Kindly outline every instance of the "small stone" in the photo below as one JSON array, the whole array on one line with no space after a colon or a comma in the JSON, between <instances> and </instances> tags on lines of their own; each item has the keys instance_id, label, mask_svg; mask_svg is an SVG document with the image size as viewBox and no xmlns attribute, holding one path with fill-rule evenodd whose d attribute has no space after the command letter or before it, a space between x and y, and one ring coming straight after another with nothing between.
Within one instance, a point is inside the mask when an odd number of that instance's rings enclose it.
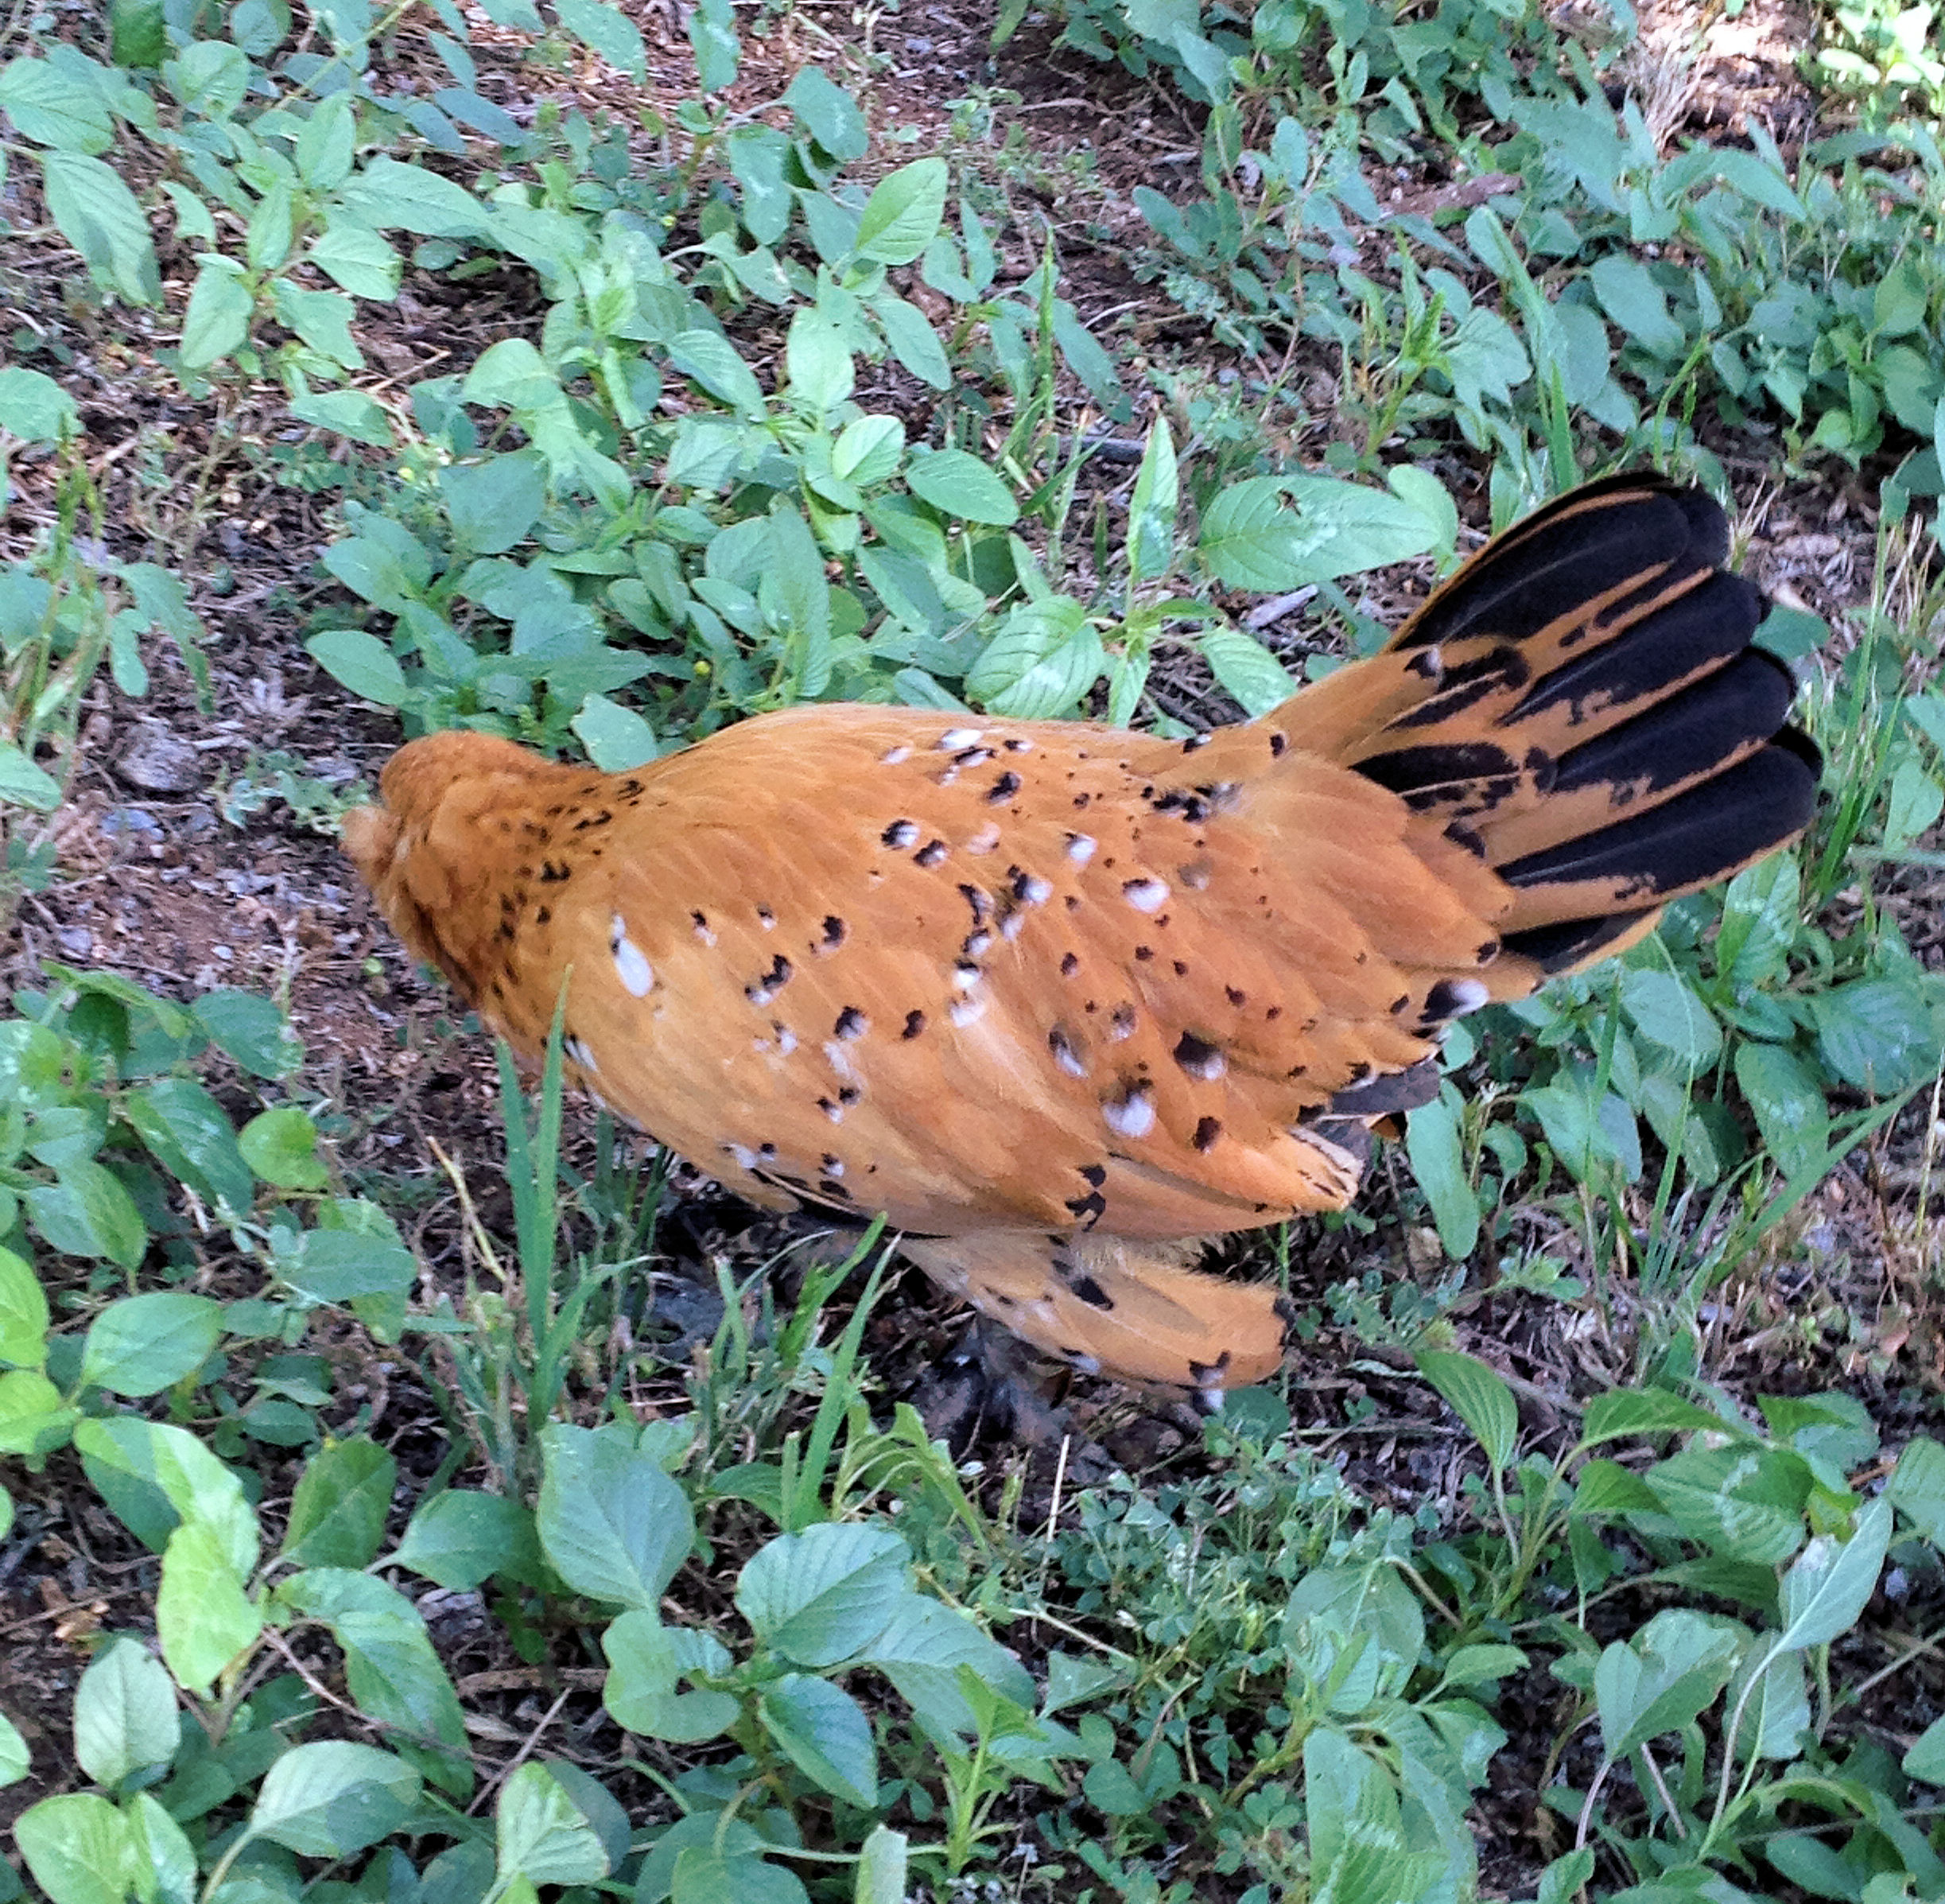
<instances>
[{"instance_id":1,"label":"small stone","mask_svg":"<svg viewBox=\"0 0 1945 1904\"><path fill-rule=\"evenodd\" d=\"M179 795L195 791L203 783L200 762L195 750L185 741L160 725L145 725L116 762L117 770L126 782L146 791Z\"/></svg>"}]
</instances>

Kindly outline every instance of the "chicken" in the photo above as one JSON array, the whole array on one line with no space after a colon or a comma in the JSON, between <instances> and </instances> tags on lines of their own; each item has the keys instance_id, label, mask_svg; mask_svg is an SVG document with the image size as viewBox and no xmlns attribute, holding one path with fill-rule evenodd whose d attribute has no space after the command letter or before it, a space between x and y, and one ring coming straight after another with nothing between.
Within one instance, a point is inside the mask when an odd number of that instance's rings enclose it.
<instances>
[{"instance_id":1,"label":"chicken","mask_svg":"<svg viewBox=\"0 0 1945 1904\"><path fill-rule=\"evenodd\" d=\"M1347 1205L1379 1123L1436 1094L1439 1037L1456 1017L1620 952L1649 931L1661 907L1785 845L1811 817L1820 762L1787 717L1792 678L1750 641L1761 609L1757 589L1726 568L1727 525L1712 500L1649 475L1588 485L1528 517L1439 587L1380 655L1345 666L1258 720L1178 740L1104 728L866 705L809 705L751 720L627 775L553 764L501 738L448 731L406 744L383 770L382 802L346 815L344 845L395 930L521 1052L542 1050L565 987L565 1049L572 1076L752 1203L889 1216L905 1253L953 1294L1067 1364L1211 1401L1279 1367L1287 1313L1274 1289L1197 1272L1195 1240Z\"/></svg>"}]
</instances>

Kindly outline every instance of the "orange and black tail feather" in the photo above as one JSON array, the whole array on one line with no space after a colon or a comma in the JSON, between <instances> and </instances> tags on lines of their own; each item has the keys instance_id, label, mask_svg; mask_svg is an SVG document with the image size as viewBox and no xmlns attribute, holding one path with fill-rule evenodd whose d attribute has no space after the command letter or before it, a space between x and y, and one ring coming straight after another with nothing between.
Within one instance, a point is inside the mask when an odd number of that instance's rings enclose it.
<instances>
[{"instance_id":1,"label":"orange and black tail feather","mask_svg":"<svg viewBox=\"0 0 1945 1904\"><path fill-rule=\"evenodd\" d=\"M1730 875L1795 837L1810 820L1821 764L1815 747L1785 719L1796 685L1784 665L1751 644L1764 605L1754 586L1725 568L1729 534L1722 511L1706 495L1648 475L1610 478L1560 498L1495 541L1427 600L1375 665L1400 660L1426 683L1422 697L1342 748L1337 757L1402 796L1426 824L1490 866L1517 895L1501 926L1504 951L1543 973L1571 969L1640 936L1666 902Z\"/></svg>"}]
</instances>

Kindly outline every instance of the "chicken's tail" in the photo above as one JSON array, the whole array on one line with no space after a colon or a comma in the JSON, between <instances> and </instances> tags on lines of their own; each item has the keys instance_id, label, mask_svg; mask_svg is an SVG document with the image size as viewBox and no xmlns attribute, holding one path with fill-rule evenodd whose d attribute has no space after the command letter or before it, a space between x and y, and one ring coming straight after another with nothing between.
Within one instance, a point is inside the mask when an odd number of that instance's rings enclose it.
<instances>
[{"instance_id":1,"label":"chicken's tail","mask_svg":"<svg viewBox=\"0 0 1945 1904\"><path fill-rule=\"evenodd\" d=\"M1482 977L1503 997L1615 952L1647 931L1667 902L1726 877L1791 841L1810 820L1821 765L1815 747L1786 719L1796 683L1784 663L1751 644L1764 605L1753 585L1726 569L1728 527L1722 510L1702 492L1644 473L1597 481L1555 501L1493 542L1430 597L1378 657L1346 667L1269 716L1297 746L1334 758L1400 795L1415 812L1421 853L1485 865L1513 894L1499 912L1502 956Z\"/></svg>"}]
</instances>

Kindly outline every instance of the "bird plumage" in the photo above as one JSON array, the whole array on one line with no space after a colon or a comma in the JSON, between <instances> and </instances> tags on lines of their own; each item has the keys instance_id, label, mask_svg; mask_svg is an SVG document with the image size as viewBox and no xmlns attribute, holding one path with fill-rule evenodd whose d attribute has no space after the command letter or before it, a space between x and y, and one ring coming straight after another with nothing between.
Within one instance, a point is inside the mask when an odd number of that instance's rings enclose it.
<instances>
[{"instance_id":1,"label":"bird plumage","mask_svg":"<svg viewBox=\"0 0 1945 1904\"><path fill-rule=\"evenodd\" d=\"M1726 569L1726 525L1706 496L1638 476L1580 489L1516 525L1436 591L1379 655L1348 664L1260 719L1182 742L1077 722L1018 721L868 705L811 705L749 721L625 776L553 764L499 739L455 732L408 744L384 771L382 804L347 816L346 847L394 926L518 1049L539 1049L565 985L567 1055L580 1079L658 1138L755 1202L887 1214L922 1268L1042 1349L1128 1380L1207 1391L1264 1377L1280 1360L1284 1323L1274 1291L1194 1272L1182 1241L1345 1205L1358 1185L1374 1122L1435 1093L1437 1039L1452 1018L1633 943L1666 903L1785 844L1807 822L1818 771L1814 749L1784 719L1793 685L1782 666L1749 644L1761 612L1756 590Z\"/></svg>"}]
</instances>

